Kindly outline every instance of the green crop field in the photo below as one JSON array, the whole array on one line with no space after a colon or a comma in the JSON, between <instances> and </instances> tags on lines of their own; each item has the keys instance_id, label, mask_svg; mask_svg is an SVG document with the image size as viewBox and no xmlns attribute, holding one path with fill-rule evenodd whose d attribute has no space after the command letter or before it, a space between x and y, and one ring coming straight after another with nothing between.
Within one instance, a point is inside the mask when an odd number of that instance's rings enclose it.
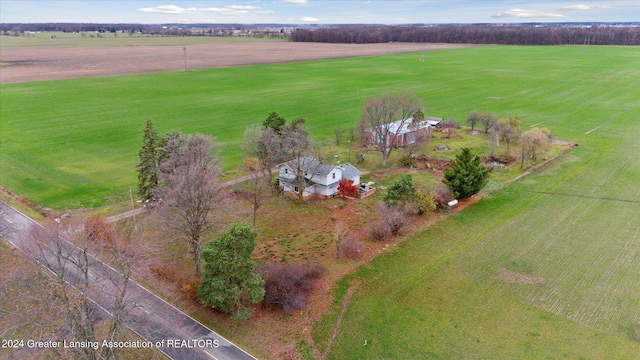
<instances>
[{"instance_id":1,"label":"green crop field","mask_svg":"<svg viewBox=\"0 0 640 360\"><path fill-rule=\"evenodd\" d=\"M160 131L179 130L187 133L202 132L215 136L222 145L223 167L228 170L240 165L242 136L247 126L258 124L274 110L289 119L298 116L306 117L310 129L317 139L329 139L335 126L355 126L364 101L388 91L412 91L424 100L426 114L464 119L470 110L490 111L502 116L518 116L525 127L535 124L551 128L561 138L580 141L584 137L600 145L603 137L619 127L631 126L638 113L638 91L635 85L640 69L640 57L635 47L589 47L587 54L583 47L519 47L489 46L477 48L426 53L424 62L417 61L416 54L409 54L205 70L2 85L0 89L1 149L0 155L1 183L11 190L44 205L57 208L101 204L110 196L123 193L136 182L135 166L145 119L152 119ZM585 137L585 132L603 125Z\"/></svg>"},{"instance_id":2,"label":"green crop field","mask_svg":"<svg viewBox=\"0 0 640 360\"><path fill-rule=\"evenodd\" d=\"M636 359L640 353L640 91L632 85L640 81L640 53L637 48L600 48L596 50L524 48L520 55L497 60L499 70L479 65L478 72L505 72L518 81L505 81L504 87L512 89L517 100L509 101L511 108L524 116L529 124L542 123L562 138L578 141L579 147L538 172L493 194L489 197L406 241L396 251L384 255L342 282L333 311L314 326L314 339L321 349L326 347L342 305L342 299L350 282L359 281L327 359L425 358L532 359ZM479 82L461 95L466 98L469 93L489 94ZM539 51L547 53L544 59L533 56ZM517 72L515 63L523 68ZM473 50L482 53L487 49Z\"/></svg>"},{"instance_id":3,"label":"green crop field","mask_svg":"<svg viewBox=\"0 0 640 360\"><path fill-rule=\"evenodd\" d=\"M518 116L525 129L535 124L550 128L557 138L579 142L579 147L543 169L503 189L408 240L341 282L334 309L313 327L315 346L326 348L350 280L359 281L327 359L507 358L635 359L640 353L640 94L640 51L635 47L486 47L426 53L424 63L413 54L104 78L3 85L0 90L0 182L9 189L45 205L60 207L103 202L107 197L135 186L135 166L145 119L151 118L161 132L172 130L213 134L222 145L225 170L240 165L242 134L247 126L260 123L273 110L288 118L303 115L316 139L330 139L334 126L352 126L358 119L363 101L387 91L411 90L425 101L427 114L463 120L470 111L490 111L504 117Z\"/></svg>"}]
</instances>

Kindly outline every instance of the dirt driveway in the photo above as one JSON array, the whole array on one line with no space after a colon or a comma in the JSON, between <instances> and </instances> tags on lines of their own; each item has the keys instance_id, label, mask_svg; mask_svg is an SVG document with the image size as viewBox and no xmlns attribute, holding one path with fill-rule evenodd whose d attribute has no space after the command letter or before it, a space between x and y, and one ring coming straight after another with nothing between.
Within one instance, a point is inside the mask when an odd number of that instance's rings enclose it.
<instances>
[{"instance_id":1,"label":"dirt driveway","mask_svg":"<svg viewBox=\"0 0 640 360\"><path fill-rule=\"evenodd\" d=\"M162 46L83 47L73 48L53 48L39 49L27 48L3 49L0 53L0 84L23 82L117 75L185 70L185 47L168 45ZM240 42L190 45L186 45L186 65L189 70L223 67L349 57L438 50L467 47L471 45L447 44L389 43L379 44L341 44L278 42Z\"/></svg>"}]
</instances>

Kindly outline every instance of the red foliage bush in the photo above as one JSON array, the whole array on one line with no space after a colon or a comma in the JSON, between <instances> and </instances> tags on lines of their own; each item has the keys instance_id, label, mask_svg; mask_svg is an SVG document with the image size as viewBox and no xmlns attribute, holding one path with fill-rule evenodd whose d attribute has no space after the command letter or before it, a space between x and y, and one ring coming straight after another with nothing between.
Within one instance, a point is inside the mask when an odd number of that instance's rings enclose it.
<instances>
[{"instance_id":1,"label":"red foliage bush","mask_svg":"<svg viewBox=\"0 0 640 360\"><path fill-rule=\"evenodd\" d=\"M288 314L294 310L304 308L308 302L308 295L314 290L317 285L317 280L321 278L326 272L326 268L322 265L308 262L306 263L286 263L271 262L259 266L257 272L261 275L265 282L265 294L263 302L263 306L267 308L281 310Z\"/></svg>"},{"instance_id":2,"label":"red foliage bush","mask_svg":"<svg viewBox=\"0 0 640 360\"><path fill-rule=\"evenodd\" d=\"M349 179L341 179L339 183L339 185L337 189L338 194L342 196L343 198L347 196L357 196L358 186L353 184L354 181Z\"/></svg>"}]
</instances>

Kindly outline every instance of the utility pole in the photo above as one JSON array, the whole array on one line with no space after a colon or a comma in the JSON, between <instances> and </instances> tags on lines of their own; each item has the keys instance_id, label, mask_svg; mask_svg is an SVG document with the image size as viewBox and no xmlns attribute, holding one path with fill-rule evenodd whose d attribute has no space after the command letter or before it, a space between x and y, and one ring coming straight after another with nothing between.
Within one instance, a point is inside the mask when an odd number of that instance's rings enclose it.
<instances>
[{"instance_id":1,"label":"utility pole","mask_svg":"<svg viewBox=\"0 0 640 360\"><path fill-rule=\"evenodd\" d=\"M134 232L137 232L137 226L135 214L134 204L132 194L132 189L130 185L129 191L130 195L131 207L133 213L134 227Z\"/></svg>"},{"instance_id":2,"label":"utility pole","mask_svg":"<svg viewBox=\"0 0 640 360\"><path fill-rule=\"evenodd\" d=\"M186 45L183 45L184 57L184 68L186 72L188 70L187 65L187 60L186 49Z\"/></svg>"}]
</instances>

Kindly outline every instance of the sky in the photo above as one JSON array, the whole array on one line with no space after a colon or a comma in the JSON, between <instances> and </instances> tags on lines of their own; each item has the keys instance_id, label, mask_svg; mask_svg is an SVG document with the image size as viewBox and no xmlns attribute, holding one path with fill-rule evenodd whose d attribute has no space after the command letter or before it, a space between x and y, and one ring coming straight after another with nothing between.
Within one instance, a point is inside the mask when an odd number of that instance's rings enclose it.
<instances>
[{"instance_id":1,"label":"sky","mask_svg":"<svg viewBox=\"0 0 640 360\"><path fill-rule=\"evenodd\" d=\"M365 0L361 1L339 0L240 0L233 1L221 0L92 0L88 1L22 0L0 0L0 23L42 23L61 22L84 23L137 23L148 24L171 23L233 23L252 24L265 23L308 24L347 24L468 23L562 22L640 22L640 0L601 0L597 1L583 0L528 1L522 0Z\"/></svg>"}]
</instances>

